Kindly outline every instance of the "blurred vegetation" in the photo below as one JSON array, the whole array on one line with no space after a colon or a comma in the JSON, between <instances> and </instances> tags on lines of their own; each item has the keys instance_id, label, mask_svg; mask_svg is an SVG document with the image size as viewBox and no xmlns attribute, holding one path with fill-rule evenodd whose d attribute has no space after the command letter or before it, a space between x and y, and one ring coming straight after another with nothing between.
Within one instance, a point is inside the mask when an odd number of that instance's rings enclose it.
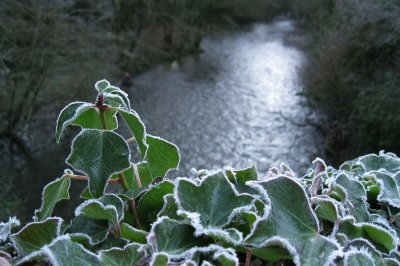
<instances>
[{"instance_id":1,"label":"blurred vegetation","mask_svg":"<svg viewBox=\"0 0 400 266\"><path fill-rule=\"evenodd\" d=\"M361 153L376 152L380 150L387 150L400 154L400 144L398 140L400 129L400 107L396 103L400 97L400 2L389 0L325 0L325 4L317 0L313 1L295 1L293 5L293 14L306 24L315 37L310 64L304 71L305 93L314 107L326 114L326 123L322 126L326 137L326 148L332 162L340 162Z\"/></svg>"}]
</instances>

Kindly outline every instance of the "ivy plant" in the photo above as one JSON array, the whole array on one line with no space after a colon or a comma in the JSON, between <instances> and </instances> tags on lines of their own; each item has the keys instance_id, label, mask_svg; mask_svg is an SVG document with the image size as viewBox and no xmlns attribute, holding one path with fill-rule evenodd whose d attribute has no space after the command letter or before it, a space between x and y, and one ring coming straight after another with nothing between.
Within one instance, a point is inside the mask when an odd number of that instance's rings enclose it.
<instances>
[{"instance_id":1,"label":"ivy plant","mask_svg":"<svg viewBox=\"0 0 400 266\"><path fill-rule=\"evenodd\" d=\"M304 176L298 176L285 164L270 169L268 173L260 175L253 166L243 169L226 168L214 171L197 171L194 177L166 178L167 172L178 168L180 160L179 150L174 144L148 133L138 114L132 110L127 94L104 79L94 84L98 93L95 103L73 102L62 109L57 121L55 136L58 143L67 127L75 126L81 129L72 142L71 151L66 161L69 168L58 178L51 182L43 189L41 206L34 213L33 221L22 227L18 219L14 217L0 223L0 265L20 265L45 262L55 265L209 265L288 265L400 265L400 254L398 249L400 224L400 159L393 153L369 154L344 163L337 169L328 166L318 157ZM69 199L70 182L88 182L81 194L82 202L75 209L75 217L68 221L53 216L53 211L59 201ZM119 123L126 123L130 136L123 136L117 132ZM121 189L109 189L112 185ZM141 158L137 162L131 158Z\"/></svg>"}]
</instances>

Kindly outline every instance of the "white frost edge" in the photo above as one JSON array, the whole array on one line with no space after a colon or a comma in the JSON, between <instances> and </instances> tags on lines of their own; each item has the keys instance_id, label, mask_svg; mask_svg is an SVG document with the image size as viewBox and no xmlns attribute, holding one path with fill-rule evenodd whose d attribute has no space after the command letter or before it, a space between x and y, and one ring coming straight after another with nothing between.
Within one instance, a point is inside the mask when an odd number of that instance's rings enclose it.
<instances>
[{"instance_id":1,"label":"white frost edge","mask_svg":"<svg viewBox=\"0 0 400 266\"><path fill-rule=\"evenodd\" d=\"M56 236L58 237L60 234L61 229L61 225L63 221L64 220L59 217L50 217L42 221L36 222L32 222L27 224L21 229L16 233L11 235L10 237L10 241L11 241L19 256L20 256L22 252L21 251L19 246L15 240L14 237L15 237L31 225L42 224L50 220L57 220L56 231ZM32 253L36 253L38 251L36 251ZM31 252L28 256L30 256Z\"/></svg>"},{"instance_id":2,"label":"white frost edge","mask_svg":"<svg viewBox=\"0 0 400 266\"><path fill-rule=\"evenodd\" d=\"M170 261L170 257L168 253L164 252L156 252L152 254L150 263L148 264L151 266L158 266L154 264L156 260L156 257L159 255L163 255L167 257L167 266Z\"/></svg>"},{"instance_id":3,"label":"white frost edge","mask_svg":"<svg viewBox=\"0 0 400 266\"><path fill-rule=\"evenodd\" d=\"M111 132L117 135L123 140L125 139L119 134L111 130L88 129L87 129L82 129L80 133L75 137L71 144L70 149L70 153L64 162L68 165L73 169L78 172L82 173L90 178L88 178L88 182L89 192L90 190L90 182L92 178L85 172L81 170L76 168L72 165L67 162L70 158L74 151L73 147L75 142L78 138L78 136L82 135L84 132L89 131L109 132ZM128 156L129 166L121 170L113 172L107 177L106 183L102 192L103 195L108 185L108 181L112 175L123 172L130 168L131 166L131 162L130 164L131 158L131 154L130 149L125 140L124 143L128 151Z\"/></svg>"},{"instance_id":4,"label":"white frost edge","mask_svg":"<svg viewBox=\"0 0 400 266\"><path fill-rule=\"evenodd\" d=\"M104 82L108 83L107 84L106 88L110 86L110 82L108 80L104 79L97 81L94 86L95 86L96 91L100 93L103 91L99 88L99 83Z\"/></svg>"},{"instance_id":5,"label":"white frost edge","mask_svg":"<svg viewBox=\"0 0 400 266\"><path fill-rule=\"evenodd\" d=\"M136 111L132 110L129 112L125 110L118 108L117 107L118 111L119 111L130 114L136 116L140 123L143 127L144 133L143 131L143 136L141 140L141 141L144 145L146 147L145 152L143 156L141 155L143 160L146 158L149 146L146 140L148 134L147 133L146 125L143 122L139 115ZM140 154L141 152L138 145L137 148ZM122 119L125 121L126 125L127 123L121 114ZM127 126L129 131L130 131L129 127ZM134 134L131 131L132 135ZM136 141L137 143L137 140Z\"/></svg>"},{"instance_id":6,"label":"white frost edge","mask_svg":"<svg viewBox=\"0 0 400 266\"><path fill-rule=\"evenodd\" d=\"M5 234L6 235L0 235L0 242L5 241L7 240L11 233L11 229L14 227L19 227L21 224L19 218L18 220L15 216L13 217L9 217L9 218L8 222L4 223L5 222L0 222L0 226L4 226Z\"/></svg>"},{"instance_id":7,"label":"white frost edge","mask_svg":"<svg viewBox=\"0 0 400 266\"><path fill-rule=\"evenodd\" d=\"M60 111L56 121L56 125L60 124L59 123L59 120L61 116L62 113L69 107L74 104L81 103L82 105L76 109L74 115L69 119L65 120L61 126L60 133L60 134L57 139L57 135L56 136L56 142L58 143L61 138L62 134L64 131L67 125L76 118L77 112L78 114L81 110L82 109L92 106L92 104L85 102L80 101L76 101L70 103L66 106ZM56 131L55 133L57 134L57 125L56 127Z\"/></svg>"},{"instance_id":8,"label":"white frost edge","mask_svg":"<svg viewBox=\"0 0 400 266\"><path fill-rule=\"evenodd\" d=\"M396 181L392 176L392 174L386 171L381 171L377 170L379 171L371 171L364 173L364 177L366 175L370 175L375 177L375 179L380 186L381 188L379 194L377 195L377 199L378 201L386 203L393 207L398 208L400 208L400 200L399 187ZM378 173L384 175L388 178L395 183L396 187L398 203L396 203L388 197L381 199L384 195L386 187L385 186L385 182L382 178L378 178L375 173Z\"/></svg>"},{"instance_id":9,"label":"white frost edge","mask_svg":"<svg viewBox=\"0 0 400 266\"><path fill-rule=\"evenodd\" d=\"M115 216L117 219L117 221L119 221L118 212L115 206L113 205L105 205L100 201L97 199L89 199L80 204L75 210L74 213L75 216L79 216L81 213L84 217L85 215L83 211L82 213L82 209L83 209L89 205L94 204L98 204L100 207L101 208L107 211L109 210L113 210L115 212ZM111 222L110 220L109 222Z\"/></svg>"},{"instance_id":10,"label":"white frost edge","mask_svg":"<svg viewBox=\"0 0 400 266\"><path fill-rule=\"evenodd\" d=\"M215 260L217 260L222 256L226 258L231 260L237 266L239 265L239 260L238 260L236 252L228 252L232 250L226 249L225 250L221 250L217 251L214 253L213 258Z\"/></svg>"},{"instance_id":11,"label":"white frost edge","mask_svg":"<svg viewBox=\"0 0 400 266\"><path fill-rule=\"evenodd\" d=\"M43 211L44 205L44 194L47 188L51 185L55 183L64 178L66 177L64 175L60 177L47 184L43 189L41 195L41 205L39 209L35 209L34 213L35 215L34 217L33 215L33 219L36 223L38 220L38 219L36 215L37 212L39 212ZM70 180L67 188L68 200L70 197L69 191L71 184ZM56 204L55 205L54 203L53 209L54 211L54 208Z\"/></svg>"},{"instance_id":12,"label":"white frost edge","mask_svg":"<svg viewBox=\"0 0 400 266\"><path fill-rule=\"evenodd\" d=\"M200 218L200 214L196 212L187 211L183 209L181 203L179 199L178 194L179 187L182 181L187 182L194 186L199 187L210 177L220 172L224 177L227 183L231 188L236 196L248 196L252 198L251 203L242 207L234 208L228 217L227 221L219 227L223 227L230 223L235 216L242 211L251 211L257 198L250 194L246 193L239 193L234 186L229 180L226 176L225 172L219 170L214 173L212 173L206 176L198 183L192 182L194 181L190 179L185 177L179 177L176 179L174 191L174 197L177 204L178 208L177 214L186 216L188 218L192 221L191 225L196 229L196 234L198 231L199 235L205 228L201 225Z\"/></svg>"},{"instance_id":13,"label":"white frost edge","mask_svg":"<svg viewBox=\"0 0 400 266\"><path fill-rule=\"evenodd\" d=\"M175 144L158 136L150 135L152 134L147 134L146 138L147 140L147 137L155 138L156 139L161 140L175 147L178 153L178 162L176 167L175 168L171 168L166 171L164 175L164 178L170 171L174 170L178 170L180 165L181 160L181 156L179 147ZM147 150L146 155L147 156L148 149L151 147L149 146Z\"/></svg>"},{"instance_id":14,"label":"white frost edge","mask_svg":"<svg viewBox=\"0 0 400 266\"><path fill-rule=\"evenodd\" d=\"M360 250L353 248L349 248L351 249L347 252L345 254L343 260L344 258L344 266L352 266L348 264L348 260L350 256L353 256L359 254L365 255L369 261L370 261L372 265L375 265L375 261L370 253L365 248L361 248Z\"/></svg>"}]
</instances>

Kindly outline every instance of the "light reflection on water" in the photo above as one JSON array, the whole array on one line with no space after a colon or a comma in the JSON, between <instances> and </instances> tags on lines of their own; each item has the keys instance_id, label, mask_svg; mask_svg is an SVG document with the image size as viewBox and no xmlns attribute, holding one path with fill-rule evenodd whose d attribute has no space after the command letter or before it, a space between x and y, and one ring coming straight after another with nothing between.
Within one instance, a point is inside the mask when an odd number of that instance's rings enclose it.
<instances>
[{"instance_id":1,"label":"light reflection on water","mask_svg":"<svg viewBox=\"0 0 400 266\"><path fill-rule=\"evenodd\" d=\"M150 133L161 136L177 144L181 151L182 159L180 175L187 175L189 169L193 167L197 169L205 168L214 169L229 165L237 168L244 167L254 162L259 171L264 172L283 161L287 162L293 169L304 171L311 159L318 153L319 137L312 127L299 127L283 118L289 117L296 122L303 121L308 112L301 97L296 95L301 88L298 71L305 62L305 55L299 49L285 45L284 38L295 31L295 26L292 21L282 20L269 24L257 24L242 32L207 38L201 44L205 52L197 57L189 57L182 61L180 65L173 64L171 68L160 66L136 78L133 88L129 90L132 100L132 105L144 120Z\"/></svg>"}]
</instances>

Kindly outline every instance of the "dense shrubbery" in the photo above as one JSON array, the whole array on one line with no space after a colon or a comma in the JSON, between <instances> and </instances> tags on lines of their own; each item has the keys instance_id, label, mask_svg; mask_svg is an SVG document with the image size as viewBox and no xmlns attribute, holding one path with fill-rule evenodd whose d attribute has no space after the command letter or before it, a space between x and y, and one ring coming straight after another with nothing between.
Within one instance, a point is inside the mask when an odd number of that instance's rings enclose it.
<instances>
[{"instance_id":1,"label":"dense shrubbery","mask_svg":"<svg viewBox=\"0 0 400 266\"><path fill-rule=\"evenodd\" d=\"M165 177L168 172L177 168L180 160L179 150L175 145L158 137L148 134L137 113L131 109L127 94L103 80L96 83L96 89L99 93L95 103L73 102L62 110L57 121L56 134L57 142L68 125L82 128L73 141L71 152L65 162L80 175L69 169L59 178L48 184L43 190L41 207L35 211L33 221L22 227L16 217L0 223L0 265L21 265L39 261L59 265L225 265L282 263L286 264L309 265L400 265L400 254L398 249L400 224L400 159L391 153L371 154L344 163L338 170L328 166L320 159L315 159L313 167L302 177L297 176L290 168L283 164L278 168L273 168L265 175L258 175L254 166L244 169L223 169L216 171L201 170L196 172L194 177L170 179ZM84 200L75 210L75 216L70 222L51 215L58 201L69 199L70 180L88 180L88 185L80 196ZM117 133L118 125L118 116L128 127L133 137L126 139ZM116 193L105 193L107 185L121 185L123 190ZM131 155L136 151L141 162L132 162ZM133 142L137 149L130 150Z\"/></svg>"},{"instance_id":2,"label":"dense shrubbery","mask_svg":"<svg viewBox=\"0 0 400 266\"><path fill-rule=\"evenodd\" d=\"M344 158L349 158L357 154L385 149L400 152L397 132L400 130L400 117L396 115L398 108L396 102L400 95L400 81L399 77L400 69L400 5L398 1L360 0L343 1L337 0L331 5L325 5L330 11L324 10L322 4L319 9L311 8L309 14L305 19L314 31L315 39L313 60L305 72L306 93L318 109L324 111L327 115L328 121L325 126L329 155L338 162Z\"/></svg>"}]
</instances>

